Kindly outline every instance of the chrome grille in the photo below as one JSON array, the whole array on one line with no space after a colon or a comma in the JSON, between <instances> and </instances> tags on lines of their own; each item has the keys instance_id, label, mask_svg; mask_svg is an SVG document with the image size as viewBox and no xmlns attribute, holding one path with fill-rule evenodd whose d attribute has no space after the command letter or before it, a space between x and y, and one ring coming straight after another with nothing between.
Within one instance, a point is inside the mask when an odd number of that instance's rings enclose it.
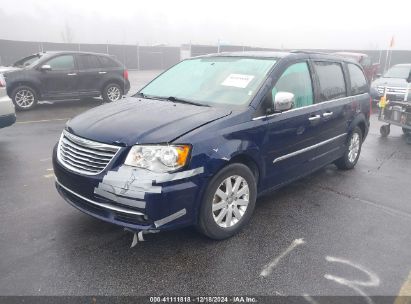
<instances>
[{"instance_id":1,"label":"chrome grille","mask_svg":"<svg viewBox=\"0 0 411 304\"><path fill-rule=\"evenodd\" d=\"M401 94L405 95L407 88L397 87L386 87L387 93L388 94ZM378 85L377 90L381 95L384 94L385 87L383 86L379 86Z\"/></svg>"},{"instance_id":2,"label":"chrome grille","mask_svg":"<svg viewBox=\"0 0 411 304\"><path fill-rule=\"evenodd\" d=\"M88 175L95 175L101 173L107 166L114 157L121 147L99 143L76 136L64 130L61 136L58 147L57 156L60 163L67 168L76 172Z\"/></svg>"}]
</instances>

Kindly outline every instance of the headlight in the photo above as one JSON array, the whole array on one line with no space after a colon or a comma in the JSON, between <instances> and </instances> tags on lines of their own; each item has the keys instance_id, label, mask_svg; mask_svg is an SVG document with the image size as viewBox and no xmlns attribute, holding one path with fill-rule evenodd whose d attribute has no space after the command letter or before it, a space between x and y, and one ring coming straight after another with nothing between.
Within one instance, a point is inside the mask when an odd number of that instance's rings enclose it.
<instances>
[{"instance_id":1,"label":"headlight","mask_svg":"<svg viewBox=\"0 0 411 304\"><path fill-rule=\"evenodd\" d=\"M176 170L186 165L191 147L188 145L137 145L132 147L125 161L125 165L128 165L147 169L156 172L167 172Z\"/></svg>"}]
</instances>

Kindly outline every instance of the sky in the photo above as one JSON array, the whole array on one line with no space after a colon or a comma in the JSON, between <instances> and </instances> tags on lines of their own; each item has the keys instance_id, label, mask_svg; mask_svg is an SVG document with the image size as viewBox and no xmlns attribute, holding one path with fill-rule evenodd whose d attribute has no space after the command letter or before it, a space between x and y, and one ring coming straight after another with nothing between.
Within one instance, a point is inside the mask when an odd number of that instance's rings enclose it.
<instances>
[{"instance_id":1,"label":"sky","mask_svg":"<svg viewBox=\"0 0 411 304\"><path fill-rule=\"evenodd\" d=\"M0 0L0 39L60 42L67 40L77 43L106 43L152 45L163 44L176 46L184 43L203 44L229 44L276 48L295 49L309 48L314 49L387 49L394 35L394 49L411 50L411 1L393 0L389 1L333 0L325 1L319 0L305 1L289 0L277 1L255 0L240 1L224 0L168 0L118 0L112 1L98 0Z\"/></svg>"}]
</instances>

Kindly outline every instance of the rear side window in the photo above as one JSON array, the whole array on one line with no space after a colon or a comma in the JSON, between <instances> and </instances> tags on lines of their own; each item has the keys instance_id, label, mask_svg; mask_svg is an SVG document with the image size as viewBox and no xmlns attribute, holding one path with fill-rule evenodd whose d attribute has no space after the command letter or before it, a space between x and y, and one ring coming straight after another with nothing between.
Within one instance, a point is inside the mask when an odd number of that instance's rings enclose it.
<instances>
[{"instance_id":1,"label":"rear side window","mask_svg":"<svg viewBox=\"0 0 411 304\"><path fill-rule=\"evenodd\" d=\"M351 87L351 94L354 95L365 93L368 91L368 86L367 81L361 69L357 66L353 64L348 64L348 70L350 75Z\"/></svg>"},{"instance_id":2,"label":"rear side window","mask_svg":"<svg viewBox=\"0 0 411 304\"><path fill-rule=\"evenodd\" d=\"M79 56L78 54L78 61L79 69L83 69L81 70L88 69L99 69L101 66L97 56L91 55L84 55L80 54Z\"/></svg>"},{"instance_id":3,"label":"rear side window","mask_svg":"<svg viewBox=\"0 0 411 304\"><path fill-rule=\"evenodd\" d=\"M339 98L346 97L347 95L344 77L342 67L340 63L328 62L314 62L315 69L318 76L320 87L320 93L321 101L325 101L334 99Z\"/></svg>"},{"instance_id":4,"label":"rear side window","mask_svg":"<svg viewBox=\"0 0 411 304\"><path fill-rule=\"evenodd\" d=\"M287 68L277 82L275 86L272 91L272 97L275 101L275 96L277 92L289 92L294 94L295 98L295 108L299 108L313 104L313 94L311 78L308 66L306 62L302 62L291 65Z\"/></svg>"},{"instance_id":5,"label":"rear side window","mask_svg":"<svg viewBox=\"0 0 411 304\"><path fill-rule=\"evenodd\" d=\"M62 55L49 60L46 64L50 66L52 70L74 70L75 68L74 59L73 55Z\"/></svg>"},{"instance_id":6,"label":"rear side window","mask_svg":"<svg viewBox=\"0 0 411 304\"><path fill-rule=\"evenodd\" d=\"M104 56L100 56L99 58L101 63L104 68L110 68L119 67L119 64L114 60L108 57Z\"/></svg>"}]
</instances>

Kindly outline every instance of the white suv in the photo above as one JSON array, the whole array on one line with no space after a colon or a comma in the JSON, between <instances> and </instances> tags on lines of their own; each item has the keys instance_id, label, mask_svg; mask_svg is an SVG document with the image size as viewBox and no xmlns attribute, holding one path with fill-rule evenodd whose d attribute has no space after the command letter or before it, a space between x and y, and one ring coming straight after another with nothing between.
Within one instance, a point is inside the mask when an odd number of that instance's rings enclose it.
<instances>
[{"instance_id":1,"label":"white suv","mask_svg":"<svg viewBox=\"0 0 411 304\"><path fill-rule=\"evenodd\" d=\"M9 97L8 97L6 89L6 83L3 75L1 73L0 76L0 128L3 128L12 125L16 121L16 117L14 105Z\"/></svg>"}]
</instances>

